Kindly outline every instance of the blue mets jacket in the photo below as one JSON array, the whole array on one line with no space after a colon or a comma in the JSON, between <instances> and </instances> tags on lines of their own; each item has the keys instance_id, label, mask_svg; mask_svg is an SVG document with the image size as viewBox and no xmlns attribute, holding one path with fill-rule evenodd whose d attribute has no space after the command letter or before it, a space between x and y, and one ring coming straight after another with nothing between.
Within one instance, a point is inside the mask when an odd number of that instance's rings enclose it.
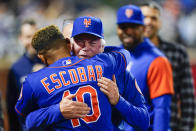
<instances>
[{"instance_id":1,"label":"blue mets jacket","mask_svg":"<svg viewBox=\"0 0 196 131\"><path fill-rule=\"evenodd\" d=\"M120 97L119 101L115 107L121 112L123 118L126 119L128 123L140 129L148 127L149 119L147 110L145 104L144 106L144 101L143 97L138 90L139 87L137 87L136 80L130 75L131 80L127 77L130 81L126 81L127 85L129 85L129 88L125 88L120 90L121 94L126 94L126 98ZM19 100L16 106L16 109L18 113L25 117L28 114L26 121L27 128L40 128L42 129L47 127L57 130L52 127L61 121L65 121L60 112L59 107L59 103L61 99L55 100L55 103L51 102L44 106L38 106L38 107L31 109L27 112L25 112L29 109L22 110L24 108L23 104L22 99L25 99L24 95L20 95L23 96ZM129 56L126 57L127 51L123 50L124 54L115 52L105 54L101 54L96 56L91 59L80 60L79 58L75 57L75 59L70 58L71 63L78 63L73 65L68 67L72 69L78 68L78 64L80 65L89 65L91 62L96 76L96 68L93 64L97 64L95 59L99 59L99 64L102 69L104 77L111 78L111 75L114 74L117 76L121 76L121 74L126 74L126 63L128 62ZM103 110L103 114L108 114L106 119L106 116L98 117L96 122L87 122L84 120L78 119L77 121L82 126L73 126L73 120L66 121L68 129L83 130L93 129L92 128L99 130L113 130L113 127L111 127L111 117L110 113L111 109L110 104L103 102L105 107L99 106L101 113ZM81 80L78 75L78 84L72 82L72 86L77 86L72 93L77 90L81 90L79 89L81 82L82 78ZM50 86L55 88L48 88L50 93L56 92L56 87L57 86ZM104 123L100 124L97 120L100 119L100 121L104 120ZM48 67L46 72L50 71L47 70L54 66L54 64ZM88 72L89 68L84 68L84 72ZM49 78L52 80L53 77L59 77L55 75ZM98 89L94 88L104 96L99 90L99 86ZM37 84L31 87L39 87ZM88 84L88 77L86 83L81 84ZM29 85L24 83L24 87ZM106 101L102 100L102 96L99 101ZM122 76L122 79L125 79L125 76ZM97 86L95 83L92 87ZM42 109L35 111L33 111L40 108ZM96 83L96 79L92 82ZM51 108L43 108L49 106ZM83 127L81 124L87 125ZM58 81L63 81L62 78ZM43 97L43 93L42 95L39 99ZM29 93L20 93L23 94L27 94ZM78 74L77 70L75 74ZM71 85L69 89L72 89ZM47 73L42 74L47 75ZM43 78L48 78L47 76ZM57 67L62 66L58 65ZM36 76L33 76L32 79ZM137 119L134 118L137 116ZM58 83L57 81L56 79L56 83ZM49 84L44 83L47 85ZM98 125L105 125L101 126ZM61 129L65 130L64 128ZM62 69L65 70L65 68ZM47 79L44 80L47 81ZM99 68L98 71L99 73ZM81 98L84 99L86 98ZM129 99L127 100L124 99ZM24 92L24 88L23 91Z\"/></svg>"}]
</instances>

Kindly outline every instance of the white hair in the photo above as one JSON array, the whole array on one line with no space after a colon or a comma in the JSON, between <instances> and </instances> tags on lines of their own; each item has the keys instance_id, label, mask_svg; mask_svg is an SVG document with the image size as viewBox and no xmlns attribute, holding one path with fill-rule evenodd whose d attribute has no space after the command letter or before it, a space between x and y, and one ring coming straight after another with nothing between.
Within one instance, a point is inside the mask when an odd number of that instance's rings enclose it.
<instances>
[{"instance_id":1,"label":"white hair","mask_svg":"<svg viewBox=\"0 0 196 131\"><path fill-rule=\"evenodd\" d=\"M70 39L71 44L75 43L74 42L74 40L72 36Z\"/></svg>"},{"instance_id":2,"label":"white hair","mask_svg":"<svg viewBox=\"0 0 196 131\"><path fill-rule=\"evenodd\" d=\"M105 46L106 43L104 39L101 39L101 44Z\"/></svg>"}]
</instances>

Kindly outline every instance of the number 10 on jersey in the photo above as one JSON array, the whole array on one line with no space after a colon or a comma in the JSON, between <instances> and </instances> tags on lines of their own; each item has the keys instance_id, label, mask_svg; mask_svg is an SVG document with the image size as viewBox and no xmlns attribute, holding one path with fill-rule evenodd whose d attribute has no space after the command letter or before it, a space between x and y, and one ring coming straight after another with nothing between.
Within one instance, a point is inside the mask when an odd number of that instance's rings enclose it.
<instances>
[{"instance_id":1,"label":"number 10 on jersey","mask_svg":"<svg viewBox=\"0 0 196 131\"><path fill-rule=\"evenodd\" d=\"M84 102L84 96L85 94L89 94L90 95L90 99L91 103L92 114L85 116L87 117L81 118L80 119L81 119L88 124L88 123L92 123L97 121L99 118L101 114L100 111L98 98L96 88L95 90L92 86L88 85L87 86L83 86L79 88L76 92L76 101L83 102ZM79 119L75 119L71 119L72 126L75 127L81 126L80 125L80 123ZM64 92L63 97L65 97L69 95L70 94L69 90L68 90Z\"/></svg>"}]
</instances>

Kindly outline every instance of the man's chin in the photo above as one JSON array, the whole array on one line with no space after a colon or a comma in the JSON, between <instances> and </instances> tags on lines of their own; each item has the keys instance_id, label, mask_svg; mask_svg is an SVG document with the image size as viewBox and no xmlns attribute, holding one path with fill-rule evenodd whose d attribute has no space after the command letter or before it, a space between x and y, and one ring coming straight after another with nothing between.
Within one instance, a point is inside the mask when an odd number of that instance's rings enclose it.
<instances>
[{"instance_id":1,"label":"man's chin","mask_svg":"<svg viewBox=\"0 0 196 131\"><path fill-rule=\"evenodd\" d=\"M129 38L124 38L123 41L123 43L128 44L126 45L131 44L135 41L134 40L132 37L127 37Z\"/></svg>"},{"instance_id":2,"label":"man's chin","mask_svg":"<svg viewBox=\"0 0 196 131\"><path fill-rule=\"evenodd\" d=\"M132 49L136 46L139 45L137 44L141 42L135 41L130 41L128 42L123 42L124 48L128 50Z\"/></svg>"},{"instance_id":3,"label":"man's chin","mask_svg":"<svg viewBox=\"0 0 196 131\"><path fill-rule=\"evenodd\" d=\"M125 46L129 46L133 44L133 42L131 41L125 41L123 42Z\"/></svg>"}]
</instances>

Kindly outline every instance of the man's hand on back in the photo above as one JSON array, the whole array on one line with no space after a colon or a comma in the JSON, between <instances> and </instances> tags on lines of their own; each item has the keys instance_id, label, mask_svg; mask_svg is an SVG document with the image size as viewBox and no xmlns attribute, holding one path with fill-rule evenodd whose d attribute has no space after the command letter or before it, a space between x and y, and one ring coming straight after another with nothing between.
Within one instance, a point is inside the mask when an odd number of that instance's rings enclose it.
<instances>
[{"instance_id":1,"label":"man's hand on back","mask_svg":"<svg viewBox=\"0 0 196 131\"><path fill-rule=\"evenodd\" d=\"M103 77L100 79L98 79L98 86L102 87L99 89L106 95L107 95L108 98L110 102L110 104L115 105L118 103L119 99L119 93L118 88L116 82L115 75L113 75L112 78L112 80L111 80L107 78Z\"/></svg>"},{"instance_id":2,"label":"man's hand on back","mask_svg":"<svg viewBox=\"0 0 196 131\"><path fill-rule=\"evenodd\" d=\"M72 97L73 98L77 95L73 94L72 94L68 95L69 96L63 98L60 103L60 110L65 119L81 118L85 117L89 112L90 114L90 109L87 104L86 104L82 102L72 101Z\"/></svg>"}]
</instances>

